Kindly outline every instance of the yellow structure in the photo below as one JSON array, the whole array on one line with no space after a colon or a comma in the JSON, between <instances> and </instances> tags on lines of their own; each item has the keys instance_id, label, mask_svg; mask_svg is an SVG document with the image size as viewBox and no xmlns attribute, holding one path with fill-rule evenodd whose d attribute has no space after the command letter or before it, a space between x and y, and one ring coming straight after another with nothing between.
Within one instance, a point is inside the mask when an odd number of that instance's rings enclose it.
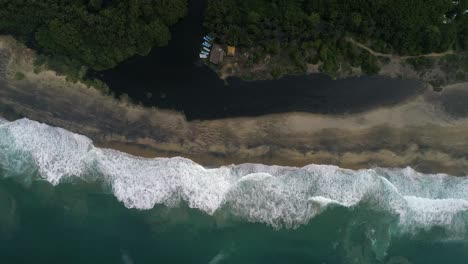
<instances>
[{"instance_id":1,"label":"yellow structure","mask_svg":"<svg viewBox=\"0 0 468 264\"><path fill-rule=\"evenodd\" d=\"M237 47L232 46L228 46L227 51L227 55L230 56L235 56L236 48Z\"/></svg>"}]
</instances>

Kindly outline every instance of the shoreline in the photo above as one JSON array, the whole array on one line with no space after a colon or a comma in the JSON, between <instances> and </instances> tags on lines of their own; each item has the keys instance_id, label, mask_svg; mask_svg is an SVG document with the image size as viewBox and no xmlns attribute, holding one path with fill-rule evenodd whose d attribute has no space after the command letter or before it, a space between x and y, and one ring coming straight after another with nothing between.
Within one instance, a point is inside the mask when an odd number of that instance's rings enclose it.
<instances>
[{"instance_id":1,"label":"shoreline","mask_svg":"<svg viewBox=\"0 0 468 264\"><path fill-rule=\"evenodd\" d=\"M402 169L409 167L420 173L429 174L444 174L462 177L468 176L465 164L461 165L464 169L454 168L452 166L460 166L453 163L465 163L464 159L453 161L437 161L436 159L440 157L448 157L445 153L431 152L424 153L420 156L428 156L428 159L416 163L402 161L413 154L411 150L408 150L404 157L395 157L401 154L393 153L389 151L383 151L376 153L346 153L337 157L332 153L319 153L309 159L301 159L287 158L281 154L266 158L258 157L254 159L246 157L220 157L211 153L193 154L187 154L181 155L177 152L165 152L138 144L121 142L106 142L104 143L95 143L95 146L100 148L116 150L133 156L150 159L157 158L169 158L180 157L189 159L207 168L214 168L224 166L247 164L260 164L270 166L295 167L299 168L310 165L327 165L336 166L340 168L354 170L361 170L377 168ZM373 162L367 162L366 159L373 159ZM297 154L290 150L291 155Z\"/></svg>"},{"instance_id":2,"label":"shoreline","mask_svg":"<svg viewBox=\"0 0 468 264\"><path fill-rule=\"evenodd\" d=\"M215 66L205 63L221 80L228 81L231 79L236 78L246 82L273 81L293 76L304 76L323 75L333 79L335 81L344 80L352 78L358 78L371 76L407 80L412 80L421 82L431 87L435 90L440 91L446 86L454 85L468 81L468 75L463 79L458 79L453 72L459 72L458 68L451 69L453 73L440 68L448 67L449 63L441 61L445 58L436 53L434 58L429 58L428 55L400 57L396 55L392 55L393 58L386 63L382 63L378 73L373 75L367 75L359 68L353 68L348 72L340 71L333 75L322 72L319 68L322 63L306 65L307 69L304 71L299 71L292 73L283 74L279 76L273 76L268 72L256 72L256 69L248 70L234 69L233 64L241 64L239 61L235 62L229 62L224 65L217 65ZM408 61L414 58L432 59L436 62L442 64L432 68L427 68L417 69ZM446 55L448 61L450 56L459 56L461 59L468 58L468 53L457 54L447 51ZM263 67L254 65L254 68L258 68L262 70Z\"/></svg>"}]
</instances>

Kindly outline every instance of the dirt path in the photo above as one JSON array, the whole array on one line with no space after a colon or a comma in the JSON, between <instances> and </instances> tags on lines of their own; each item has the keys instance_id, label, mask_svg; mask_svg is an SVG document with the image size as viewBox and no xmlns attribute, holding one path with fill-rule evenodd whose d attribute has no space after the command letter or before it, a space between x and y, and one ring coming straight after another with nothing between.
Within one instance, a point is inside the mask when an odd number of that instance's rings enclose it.
<instances>
[{"instance_id":1,"label":"dirt path","mask_svg":"<svg viewBox=\"0 0 468 264\"><path fill-rule=\"evenodd\" d=\"M367 46L363 44L358 42L352 38L348 37L350 38L346 38L346 40L363 49L364 49L373 55L376 56L389 58L394 61L399 61L413 58L428 57L433 57L431 58L439 57L443 57L443 56L455 54L456 53L452 50L448 50L442 53L432 53L420 55L412 56L401 56L394 54L388 54L377 52L373 50Z\"/></svg>"}]
</instances>

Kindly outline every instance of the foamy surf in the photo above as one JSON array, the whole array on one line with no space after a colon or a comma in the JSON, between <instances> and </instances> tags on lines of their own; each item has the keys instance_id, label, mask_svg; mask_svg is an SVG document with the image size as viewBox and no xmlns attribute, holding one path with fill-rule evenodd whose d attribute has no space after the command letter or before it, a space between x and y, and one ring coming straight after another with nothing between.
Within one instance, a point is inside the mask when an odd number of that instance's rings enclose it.
<instances>
[{"instance_id":1,"label":"foamy surf","mask_svg":"<svg viewBox=\"0 0 468 264\"><path fill-rule=\"evenodd\" d=\"M351 208L364 206L369 210L386 213L398 218L399 232L412 233L437 227L443 228L451 239L466 238L468 226L468 177L454 177L442 174L430 175L421 174L410 168L400 169L388 169L378 168L354 171L333 166L311 165L300 168L251 164L233 165L209 169L183 157L146 159L111 150L94 147L91 140L81 135L26 119L12 122L3 122L0 126L0 167L7 177L21 177L26 173L33 173L54 185L77 177L88 180L104 180L111 188L113 193L126 207L146 210L162 204L173 208L183 202L191 208L198 209L212 215L221 210L227 210L234 215L248 221L267 224L277 228L295 228L305 224L331 207Z\"/></svg>"}]
</instances>

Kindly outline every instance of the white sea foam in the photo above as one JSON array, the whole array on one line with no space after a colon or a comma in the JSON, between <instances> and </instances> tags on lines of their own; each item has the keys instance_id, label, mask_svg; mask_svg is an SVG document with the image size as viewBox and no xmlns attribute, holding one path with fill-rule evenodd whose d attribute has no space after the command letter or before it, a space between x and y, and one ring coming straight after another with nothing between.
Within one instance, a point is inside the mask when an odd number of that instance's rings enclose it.
<instances>
[{"instance_id":1,"label":"white sea foam","mask_svg":"<svg viewBox=\"0 0 468 264\"><path fill-rule=\"evenodd\" d=\"M363 205L373 210L384 211L398 217L403 229L412 232L418 229L428 229L434 226L440 226L455 232L465 232L468 228L468 177L453 177L446 175L426 175L416 172L410 168L402 169L383 169L379 168L355 171L332 166L312 165L301 168L247 164L209 169L203 167L190 160L182 158L166 158L148 159L136 157L113 150L95 148L88 138L32 121L24 119L0 125L0 147L3 153L13 153L9 156L5 154L0 155L0 166L8 166L12 155L17 159L27 161L31 158L42 177L55 185L72 176L85 177L89 174L99 175L110 185L115 196L129 208L150 209L159 204L175 206L182 200L191 207L213 214L225 207L234 214L249 221L265 223L277 227L295 227L305 224L331 206L353 207Z\"/></svg>"},{"instance_id":2,"label":"white sea foam","mask_svg":"<svg viewBox=\"0 0 468 264\"><path fill-rule=\"evenodd\" d=\"M408 210L402 216L400 220L407 231L417 231L414 229L423 229L427 230L434 226L449 226L452 233L462 235L466 232L468 212L468 201L459 199L432 199L410 196L406 196L405 199L408 205Z\"/></svg>"},{"instance_id":3,"label":"white sea foam","mask_svg":"<svg viewBox=\"0 0 468 264\"><path fill-rule=\"evenodd\" d=\"M93 159L89 152L94 150L91 140L83 136L72 133L60 128L55 128L26 119L23 119L1 125L1 134L0 145L4 148L8 147L10 152L13 152L13 155L30 156L37 167L42 177L54 184L58 184L63 177L75 176L79 176L89 168Z\"/></svg>"},{"instance_id":4,"label":"white sea foam","mask_svg":"<svg viewBox=\"0 0 468 264\"><path fill-rule=\"evenodd\" d=\"M221 263L226 260L229 256L229 254L224 251L226 250L223 250L220 252L209 261L208 264L217 264Z\"/></svg>"},{"instance_id":5,"label":"white sea foam","mask_svg":"<svg viewBox=\"0 0 468 264\"><path fill-rule=\"evenodd\" d=\"M122 260L123 264L134 264L134 262L130 255L127 251L122 251Z\"/></svg>"},{"instance_id":6,"label":"white sea foam","mask_svg":"<svg viewBox=\"0 0 468 264\"><path fill-rule=\"evenodd\" d=\"M0 125L3 124L7 123L8 121L2 117L0 115Z\"/></svg>"}]
</instances>

